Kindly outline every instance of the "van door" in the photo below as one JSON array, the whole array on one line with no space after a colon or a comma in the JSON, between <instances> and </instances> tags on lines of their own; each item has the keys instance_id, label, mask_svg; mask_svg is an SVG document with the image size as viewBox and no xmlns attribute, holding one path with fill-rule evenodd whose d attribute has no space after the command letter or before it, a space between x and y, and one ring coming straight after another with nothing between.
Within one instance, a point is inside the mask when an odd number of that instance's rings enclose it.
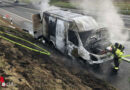
<instances>
[{"instance_id":1,"label":"van door","mask_svg":"<svg viewBox=\"0 0 130 90\"><path fill-rule=\"evenodd\" d=\"M78 49L79 45L78 34L77 36L78 33L72 30L68 30L68 47L67 45L68 51L68 55L71 56L78 57Z\"/></svg>"},{"instance_id":2,"label":"van door","mask_svg":"<svg viewBox=\"0 0 130 90\"><path fill-rule=\"evenodd\" d=\"M40 37L40 35L41 37L43 33L42 32L43 27L41 22L41 18L40 14L36 14L32 15L33 24L34 36L36 38Z\"/></svg>"},{"instance_id":3,"label":"van door","mask_svg":"<svg viewBox=\"0 0 130 90\"><path fill-rule=\"evenodd\" d=\"M61 20L58 19L57 21L56 28L56 48L62 52L63 54L65 51L65 22Z\"/></svg>"}]
</instances>

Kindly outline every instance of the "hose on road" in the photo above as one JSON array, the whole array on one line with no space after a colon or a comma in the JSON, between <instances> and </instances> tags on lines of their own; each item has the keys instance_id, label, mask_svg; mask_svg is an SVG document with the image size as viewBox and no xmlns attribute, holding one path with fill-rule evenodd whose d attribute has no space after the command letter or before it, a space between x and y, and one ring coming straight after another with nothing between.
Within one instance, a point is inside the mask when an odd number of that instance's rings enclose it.
<instances>
[{"instance_id":1,"label":"hose on road","mask_svg":"<svg viewBox=\"0 0 130 90\"><path fill-rule=\"evenodd\" d=\"M14 44L18 45L22 47L30 50L36 52L50 56L48 55L50 55L50 51L49 53L48 51L33 43L20 37L16 36L12 34L10 34L0 31L0 34L4 34L11 37L15 38L28 43L31 45L35 46L35 47L40 49L40 50L32 48L17 42L8 38L4 36L0 35L0 38L4 38L3 39L8 41Z\"/></svg>"},{"instance_id":2,"label":"hose on road","mask_svg":"<svg viewBox=\"0 0 130 90\"><path fill-rule=\"evenodd\" d=\"M130 57L130 55L125 55L121 57L123 58L122 59L125 61L129 62L130 64L130 59L126 58L129 57Z\"/></svg>"},{"instance_id":3,"label":"hose on road","mask_svg":"<svg viewBox=\"0 0 130 90\"><path fill-rule=\"evenodd\" d=\"M123 57L121 58L125 61L126 61L130 63L130 59Z\"/></svg>"},{"instance_id":4,"label":"hose on road","mask_svg":"<svg viewBox=\"0 0 130 90\"><path fill-rule=\"evenodd\" d=\"M130 57L130 55L125 55L121 57L127 58L125 57Z\"/></svg>"}]
</instances>

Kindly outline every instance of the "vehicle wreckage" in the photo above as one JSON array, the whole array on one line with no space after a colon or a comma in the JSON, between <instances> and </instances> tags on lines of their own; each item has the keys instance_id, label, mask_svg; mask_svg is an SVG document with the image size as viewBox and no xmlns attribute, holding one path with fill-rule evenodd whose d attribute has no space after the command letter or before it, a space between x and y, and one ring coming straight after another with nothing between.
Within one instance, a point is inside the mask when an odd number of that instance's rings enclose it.
<instances>
[{"instance_id":1,"label":"vehicle wreckage","mask_svg":"<svg viewBox=\"0 0 130 90\"><path fill-rule=\"evenodd\" d=\"M55 10L50 10L46 11L41 14L34 14L32 17L33 21L34 37L38 39L43 38L48 41L56 47L59 51L72 57L79 57L86 61L90 64L99 64L104 62L109 61L113 59L112 55L108 52L105 51L106 47L110 46L111 44L108 37L109 37L109 34L106 28L100 27L99 26L95 19L93 17L75 13L69 12L71 11Z\"/></svg>"}]
</instances>

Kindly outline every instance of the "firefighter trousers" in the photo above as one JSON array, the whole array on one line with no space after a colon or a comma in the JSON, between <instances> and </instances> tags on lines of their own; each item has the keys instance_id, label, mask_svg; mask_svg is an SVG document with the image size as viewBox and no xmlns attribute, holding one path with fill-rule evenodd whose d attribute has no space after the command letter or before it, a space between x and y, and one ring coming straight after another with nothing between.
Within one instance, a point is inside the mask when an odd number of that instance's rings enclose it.
<instances>
[{"instance_id":1,"label":"firefighter trousers","mask_svg":"<svg viewBox=\"0 0 130 90\"><path fill-rule=\"evenodd\" d=\"M117 69L118 71L120 63L119 61L119 58L117 57L114 58L115 69Z\"/></svg>"}]
</instances>

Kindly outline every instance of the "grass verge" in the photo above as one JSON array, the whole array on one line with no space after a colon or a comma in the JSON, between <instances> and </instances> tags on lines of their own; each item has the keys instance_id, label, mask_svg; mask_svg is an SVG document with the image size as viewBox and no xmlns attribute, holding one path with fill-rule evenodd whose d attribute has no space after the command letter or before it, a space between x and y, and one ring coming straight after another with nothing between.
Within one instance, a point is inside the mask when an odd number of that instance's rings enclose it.
<instances>
[{"instance_id":1,"label":"grass verge","mask_svg":"<svg viewBox=\"0 0 130 90\"><path fill-rule=\"evenodd\" d=\"M114 3L116 7L117 7L121 10L120 11L119 13L127 15L130 15L130 2L117 2L119 3Z\"/></svg>"},{"instance_id":2,"label":"grass verge","mask_svg":"<svg viewBox=\"0 0 130 90\"><path fill-rule=\"evenodd\" d=\"M119 13L127 15L130 15L130 2L115 2L114 5L120 9ZM51 0L50 4L56 6L64 8L67 8L76 9L76 7L70 3L69 2L65 2L58 0ZM30 3L30 0L21 0L21 1L26 3Z\"/></svg>"},{"instance_id":3,"label":"grass verge","mask_svg":"<svg viewBox=\"0 0 130 90\"><path fill-rule=\"evenodd\" d=\"M57 1L53 1L49 3L52 5L53 5L64 8L68 8L75 9L76 7L71 4L72 3L59 1L55 2Z\"/></svg>"}]
</instances>

